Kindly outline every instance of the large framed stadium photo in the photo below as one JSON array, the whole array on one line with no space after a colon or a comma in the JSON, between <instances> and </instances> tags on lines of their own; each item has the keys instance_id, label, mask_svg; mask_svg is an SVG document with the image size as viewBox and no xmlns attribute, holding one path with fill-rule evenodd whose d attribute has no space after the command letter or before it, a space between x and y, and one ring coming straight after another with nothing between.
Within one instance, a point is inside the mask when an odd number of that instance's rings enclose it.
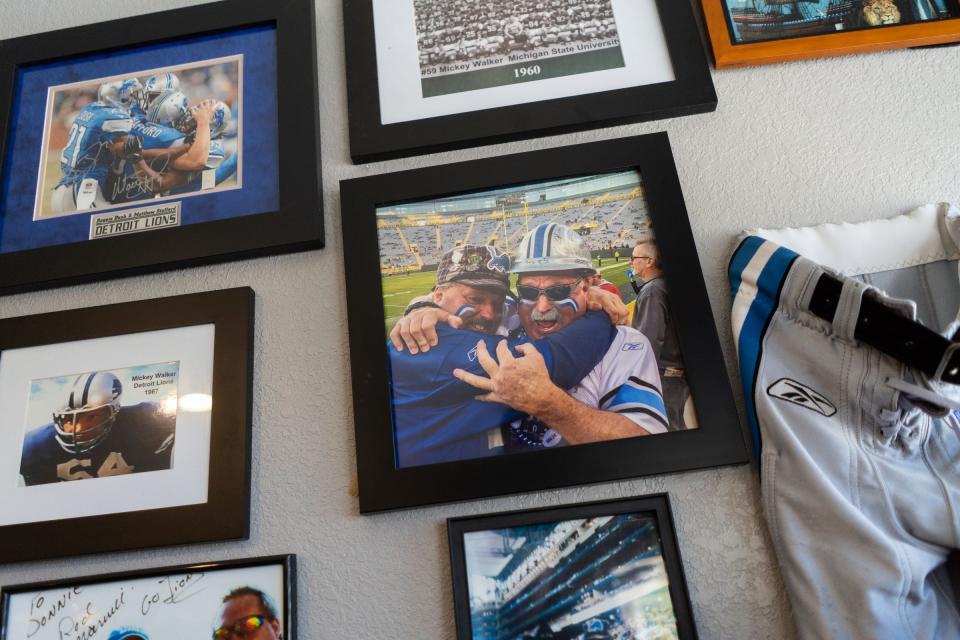
<instances>
[{"instance_id":1,"label":"large framed stadium photo","mask_svg":"<svg viewBox=\"0 0 960 640\"><path fill-rule=\"evenodd\" d=\"M64 638L101 638L109 640L143 640L179 637L226 639L231 638L296 638L296 557L292 555L274 556L164 567L0 587L0 637L4 640L60 640Z\"/></svg>"},{"instance_id":2,"label":"large framed stadium photo","mask_svg":"<svg viewBox=\"0 0 960 640\"><path fill-rule=\"evenodd\" d=\"M667 494L447 520L458 640L494 640L500 638L586 638L590 639L645 638L688 640L697 636Z\"/></svg>"},{"instance_id":3,"label":"large framed stadium photo","mask_svg":"<svg viewBox=\"0 0 960 640\"><path fill-rule=\"evenodd\" d=\"M0 294L240 258L321 247L323 240L313 0L287 0L265 3L254 0L228 0L0 42Z\"/></svg>"},{"instance_id":4,"label":"large framed stadium photo","mask_svg":"<svg viewBox=\"0 0 960 640\"><path fill-rule=\"evenodd\" d=\"M359 163L517 139L713 111L718 102L690 4L665 0L345 0L344 10L351 158Z\"/></svg>"},{"instance_id":5,"label":"large framed stadium photo","mask_svg":"<svg viewBox=\"0 0 960 640\"><path fill-rule=\"evenodd\" d=\"M737 463L748 460L667 136L654 134L341 181L341 200L361 513Z\"/></svg>"},{"instance_id":6,"label":"large framed stadium photo","mask_svg":"<svg viewBox=\"0 0 960 640\"><path fill-rule=\"evenodd\" d=\"M0 563L184 543L244 538L248 537L254 293L247 287L0 320L0 469Z\"/></svg>"},{"instance_id":7,"label":"large framed stadium photo","mask_svg":"<svg viewBox=\"0 0 960 640\"><path fill-rule=\"evenodd\" d=\"M701 0L717 68L770 63L793 60L851 54L897 48L932 46L960 41L960 4L955 0Z\"/></svg>"}]
</instances>

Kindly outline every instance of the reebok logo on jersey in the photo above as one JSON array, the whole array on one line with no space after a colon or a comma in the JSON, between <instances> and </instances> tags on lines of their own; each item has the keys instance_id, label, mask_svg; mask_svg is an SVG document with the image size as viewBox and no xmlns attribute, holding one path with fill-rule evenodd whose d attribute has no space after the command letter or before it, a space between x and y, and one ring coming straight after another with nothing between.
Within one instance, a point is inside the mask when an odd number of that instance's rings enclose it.
<instances>
[{"instance_id":1,"label":"reebok logo on jersey","mask_svg":"<svg viewBox=\"0 0 960 640\"><path fill-rule=\"evenodd\" d=\"M838 409L824 396L807 386L794 380L782 377L766 390L769 396L802 406L828 417L834 416Z\"/></svg>"},{"instance_id":2,"label":"reebok logo on jersey","mask_svg":"<svg viewBox=\"0 0 960 640\"><path fill-rule=\"evenodd\" d=\"M632 343L625 343L620 350L625 351L637 351L643 349L643 343L637 342Z\"/></svg>"}]
</instances>

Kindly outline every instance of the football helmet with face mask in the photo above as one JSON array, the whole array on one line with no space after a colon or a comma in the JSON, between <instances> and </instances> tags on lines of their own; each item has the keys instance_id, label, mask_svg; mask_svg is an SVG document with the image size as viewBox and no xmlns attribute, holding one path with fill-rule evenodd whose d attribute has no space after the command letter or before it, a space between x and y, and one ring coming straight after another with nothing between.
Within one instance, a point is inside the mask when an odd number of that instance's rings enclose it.
<instances>
[{"instance_id":1,"label":"football helmet with face mask","mask_svg":"<svg viewBox=\"0 0 960 640\"><path fill-rule=\"evenodd\" d=\"M56 441L66 452L80 454L92 450L109 435L120 409L120 397L123 389L120 380L111 372L93 372L82 374L76 378L69 394L66 405L61 409L53 413L53 422L56 432Z\"/></svg>"},{"instance_id":2,"label":"football helmet with face mask","mask_svg":"<svg viewBox=\"0 0 960 640\"><path fill-rule=\"evenodd\" d=\"M144 97L148 105L161 95L167 92L180 91L180 82L178 77L174 73L168 72L158 75L150 76L144 85Z\"/></svg>"},{"instance_id":3,"label":"football helmet with face mask","mask_svg":"<svg viewBox=\"0 0 960 640\"><path fill-rule=\"evenodd\" d=\"M147 120L162 125L182 129L183 123L192 118L188 100L185 94L180 91L171 91L162 94L150 103L147 113Z\"/></svg>"}]
</instances>

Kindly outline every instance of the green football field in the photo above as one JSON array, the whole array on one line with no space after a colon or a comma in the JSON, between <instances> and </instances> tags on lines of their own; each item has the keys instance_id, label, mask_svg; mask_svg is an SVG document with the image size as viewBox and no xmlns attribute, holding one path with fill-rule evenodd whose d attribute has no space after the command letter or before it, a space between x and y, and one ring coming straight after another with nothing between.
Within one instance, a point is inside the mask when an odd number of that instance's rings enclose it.
<instances>
[{"instance_id":1,"label":"green football field","mask_svg":"<svg viewBox=\"0 0 960 640\"><path fill-rule=\"evenodd\" d=\"M412 299L430 292L434 283L436 272L432 271L382 277L382 284L385 314L385 335L389 335L390 331ZM625 303L632 301L635 296L626 276L626 270L629 265L622 257L618 263L610 259L604 259L600 271L604 278L616 285L620 290ZM516 280L514 276L510 282L515 285Z\"/></svg>"}]
</instances>

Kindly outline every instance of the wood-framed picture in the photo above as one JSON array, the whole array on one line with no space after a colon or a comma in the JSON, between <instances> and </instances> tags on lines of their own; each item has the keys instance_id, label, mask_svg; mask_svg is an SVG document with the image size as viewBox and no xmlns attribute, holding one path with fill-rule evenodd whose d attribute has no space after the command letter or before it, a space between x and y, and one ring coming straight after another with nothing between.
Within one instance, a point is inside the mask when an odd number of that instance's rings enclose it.
<instances>
[{"instance_id":1,"label":"wood-framed picture","mask_svg":"<svg viewBox=\"0 0 960 640\"><path fill-rule=\"evenodd\" d=\"M347 294L361 513L744 462L748 459L667 135L653 134L341 181L343 238L349 283Z\"/></svg>"},{"instance_id":2,"label":"wood-framed picture","mask_svg":"<svg viewBox=\"0 0 960 640\"><path fill-rule=\"evenodd\" d=\"M246 538L248 534L254 293L247 287L11 318L0 321L0 449L0 563L193 542Z\"/></svg>"},{"instance_id":3,"label":"wood-framed picture","mask_svg":"<svg viewBox=\"0 0 960 640\"><path fill-rule=\"evenodd\" d=\"M511 140L714 111L717 99L691 6L669 0L493 0L481 3L464 0L345 0L344 9L351 158L359 163Z\"/></svg>"},{"instance_id":4,"label":"wood-framed picture","mask_svg":"<svg viewBox=\"0 0 960 640\"><path fill-rule=\"evenodd\" d=\"M233 259L321 247L323 243L322 208L313 1L293 0L265 3L254 0L224 1L0 41L0 294Z\"/></svg>"},{"instance_id":5,"label":"wood-framed picture","mask_svg":"<svg viewBox=\"0 0 960 640\"><path fill-rule=\"evenodd\" d=\"M632 498L452 519L447 520L458 640L484 640L488 638L658 638L695 639L697 635L667 493Z\"/></svg>"},{"instance_id":6,"label":"wood-framed picture","mask_svg":"<svg viewBox=\"0 0 960 640\"><path fill-rule=\"evenodd\" d=\"M113 640L145 640L183 636L201 638L296 638L296 555L273 556L153 568L0 587L0 640L58 640L69 637L102 638Z\"/></svg>"},{"instance_id":7,"label":"wood-framed picture","mask_svg":"<svg viewBox=\"0 0 960 640\"><path fill-rule=\"evenodd\" d=\"M877 51L887 49L929 46L960 42L960 4L955 0L701 0L717 68L750 65Z\"/></svg>"}]
</instances>

